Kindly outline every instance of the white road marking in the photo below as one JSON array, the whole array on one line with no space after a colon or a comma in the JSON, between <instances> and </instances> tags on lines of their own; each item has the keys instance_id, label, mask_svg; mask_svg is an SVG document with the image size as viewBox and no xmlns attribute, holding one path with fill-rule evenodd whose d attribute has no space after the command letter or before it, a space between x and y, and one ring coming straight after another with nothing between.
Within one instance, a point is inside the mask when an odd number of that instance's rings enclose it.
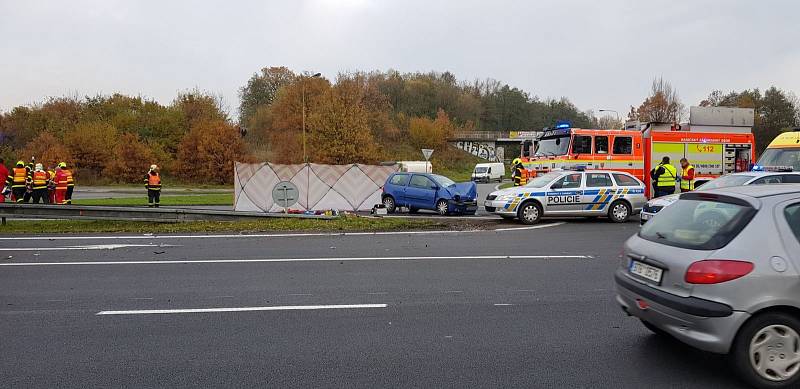
<instances>
[{"instance_id":1,"label":"white road marking","mask_svg":"<svg viewBox=\"0 0 800 389\"><path fill-rule=\"evenodd\" d=\"M285 295L289 296L313 296L313 294L307 293L290 293Z\"/></svg>"},{"instance_id":2,"label":"white road marking","mask_svg":"<svg viewBox=\"0 0 800 389\"><path fill-rule=\"evenodd\" d=\"M155 298L149 297L137 297L133 298L129 298L132 300L152 300Z\"/></svg>"},{"instance_id":3,"label":"white road marking","mask_svg":"<svg viewBox=\"0 0 800 389\"><path fill-rule=\"evenodd\" d=\"M560 259L593 259L593 256L581 255L539 255L517 256L489 255L487 256L434 256L380 257L353 257L305 258L281 258L259 259L232 259L228 260L222 259L196 260L167 260L159 261L155 260L139 261L95 261L73 262L31 262L9 263L0 263L0 266L57 266L80 265L132 265L155 264L192 264L247 263L292 262L359 261L387 261L410 260L480 260L503 259L539 259L543 260Z\"/></svg>"},{"instance_id":4,"label":"white road marking","mask_svg":"<svg viewBox=\"0 0 800 389\"><path fill-rule=\"evenodd\" d=\"M511 306L514 304L504 303L497 303L492 305L496 306Z\"/></svg>"},{"instance_id":5,"label":"white road marking","mask_svg":"<svg viewBox=\"0 0 800 389\"><path fill-rule=\"evenodd\" d=\"M0 248L0 251L56 251L79 250L113 250L122 248L139 247L154 247L158 248L165 247L178 247L175 245L153 244L102 244L98 245L69 246L61 247L33 247L11 248Z\"/></svg>"},{"instance_id":6,"label":"white road marking","mask_svg":"<svg viewBox=\"0 0 800 389\"><path fill-rule=\"evenodd\" d=\"M388 304L351 304L347 305L316 305L294 306L273 306L249 307L204 308L182 309L167 309L145 310L120 310L116 311L112 310L99 312L95 315L131 315L154 314L172 314L195 313L232 312L267 311L300 310L346 309L386 308Z\"/></svg>"},{"instance_id":7,"label":"white road marking","mask_svg":"<svg viewBox=\"0 0 800 389\"><path fill-rule=\"evenodd\" d=\"M477 233L501 231L512 231L516 229L532 229L529 227L516 227L512 228L481 230L465 230L461 231L453 230L415 231L358 232L330 233L287 233L265 234L217 234L195 235L155 235L151 234L137 235L102 236L71 236L67 235L49 236L8 236L0 237L0 241L6 240L21 241L28 240L28 241L85 240L123 240L146 239L222 239L245 238L276 238L309 237L354 236L410 235L460 234L463 233ZM555 227L565 223L563 222L558 222L554 223L537 225L532 227L538 228Z\"/></svg>"},{"instance_id":8,"label":"white road marking","mask_svg":"<svg viewBox=\"0 0 800 389\"><path fill-rule=\"evenodd\" d=\"M444 293L463 293L463 291L459 290L453 290L449 291L444 291Z\"/></svg>"},{"instance_id":9,"label":"white road marking","mask_svg":"<svg viewBox=\"0 0 800 389\"><path fill-rule=\"evenodd\" d=\"M505 231L530 230L544 228L559 226L565 224L565 222L556 222L554 223L537 225L524 227L499 228L492 231L504 232L502 231Z\"/></svg>"}]
</instances>

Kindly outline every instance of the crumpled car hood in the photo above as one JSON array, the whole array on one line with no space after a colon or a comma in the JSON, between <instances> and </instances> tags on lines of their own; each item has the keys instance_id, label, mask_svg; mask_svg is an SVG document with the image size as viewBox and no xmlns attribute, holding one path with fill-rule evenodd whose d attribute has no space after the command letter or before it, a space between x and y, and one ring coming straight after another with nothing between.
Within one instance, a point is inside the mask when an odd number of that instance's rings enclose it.
<instances>
[{"instance_id":1,"label":"crumpled car hood","mask_svg":"<svg viewBox=\"0 0 800 389\"><path fill-rule=\"evenodd\" d=\"M447 190L453 197L458 196L462 199L476 199L477 195L477 186L475 182L465 182L461 183L457 183L453 185L446 188Z\"/></svg>"}]
</instances>

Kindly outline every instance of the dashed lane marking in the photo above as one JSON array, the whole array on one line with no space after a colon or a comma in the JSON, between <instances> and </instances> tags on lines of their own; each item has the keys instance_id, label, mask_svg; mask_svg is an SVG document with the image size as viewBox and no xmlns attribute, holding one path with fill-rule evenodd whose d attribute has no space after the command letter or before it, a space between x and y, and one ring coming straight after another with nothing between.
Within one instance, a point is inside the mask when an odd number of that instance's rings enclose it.
<instances>
[{"instance_id":1,"label":"dashed lane marking","mask_svg":"<svg viewBox=\"0 0 800 389\"><path fill-rule=\"evenodd\" d=\"M308 310L343 309L358 309L381 308L386 308L388 304L349 304L345 305L315 305L293 306L272 306L250 307L232 307L210 308L171 309L135 310L116 310L100 311L95 315L136 315L159 314L176 314L199 313L239 312L266 311Z\"/></svg>"}]
</instances>

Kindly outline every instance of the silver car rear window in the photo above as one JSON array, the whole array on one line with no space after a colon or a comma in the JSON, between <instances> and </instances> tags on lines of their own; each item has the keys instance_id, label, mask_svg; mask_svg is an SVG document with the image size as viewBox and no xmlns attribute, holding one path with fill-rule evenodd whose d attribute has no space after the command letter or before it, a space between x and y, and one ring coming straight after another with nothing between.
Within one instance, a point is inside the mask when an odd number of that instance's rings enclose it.
<instances>
[{"instance_id":1,"label":"silver car rear window","mask_svg":"<svg viewBox=\"0 0 800 389\"><path fill-rule=\"evenodd\" d=\"M697 199L682 199L660 211L656 217L646 223L639 233L642 238L667 245L696 250L715 250L725 246L748 224L756 210L744 203L738 203Z\"/></svg>"}]
</instances>

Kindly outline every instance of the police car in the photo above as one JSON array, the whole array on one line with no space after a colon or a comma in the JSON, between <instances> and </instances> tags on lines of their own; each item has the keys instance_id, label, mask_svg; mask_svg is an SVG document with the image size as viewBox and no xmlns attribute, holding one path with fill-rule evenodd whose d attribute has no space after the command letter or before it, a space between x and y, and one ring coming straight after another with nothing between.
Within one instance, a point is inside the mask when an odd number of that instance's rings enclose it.
<instances>
[{"instance_id":1,"label":"police car","mask_svg":"<svg viewBox=\"0 0 800 389\"><path fill-rule=\"evenodd\" d=\"M634 214L639 212L646 201L644 183L629 174L617 171L599 170L582 171L578 170L552 171L529 180L526 186L510 188L493 192L487 196L484 206L487 211L508 219L517 218L525 224L536 224L542 216L608 216L613 222L625 222Z\"/></svg>"}]
</instances>

